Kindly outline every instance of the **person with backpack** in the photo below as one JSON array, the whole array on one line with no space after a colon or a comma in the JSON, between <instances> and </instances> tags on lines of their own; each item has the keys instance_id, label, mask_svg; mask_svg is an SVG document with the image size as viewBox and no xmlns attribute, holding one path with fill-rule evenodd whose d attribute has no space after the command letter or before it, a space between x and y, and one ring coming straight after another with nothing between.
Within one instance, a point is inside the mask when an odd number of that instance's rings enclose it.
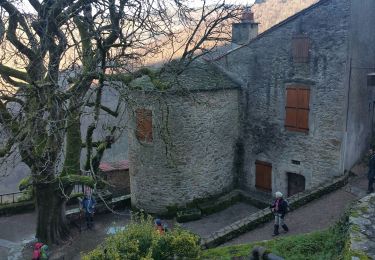
<instances>
[{"instance_id":1,"label":"person with backpack","mask_svg":"<svg viewBox=\"0 0 375 260\"><path fill-rule=\"evenodd\" d=\"M90 229L94 226L93 217L95 209L96 202L94 198L91 194L90 192L86 191L85 194L85 196L81 203L81 210L84 210L85 214L86 224L87 224L87 228Z\"/></svg>"},{"instance_id":2,"label":"person with backpack","mask_svg":"<svg viewBox=\"0 0 375 260\"><path fill-rule=\"evenodd\" d=\"M274 202L270 207L273 213L274 213L275 219L274 229L273 236L275 236L279 235L279 226L281 225L285 232L288 232L289 230L288 226L284 223L284 218L288 211L288 205L287 201L283 199L283 194L279 191L274 194L276 198Z\"/></svg>"},{"instance_id":3,"label":"person with backpack","mask_svg":"<svg viewBox=\"0 0 375 260\"><path fill-rule=\"evenodd\" d=\"M155 222L155 228L157 232L161 235L163 235L165 231L161 221L160 219L156 219Z\"/></svg>"},{"instance_id":4,"label":"person with backpack","mask_svg":"<svg viewBox=\"0 0 375 260\"><path fill-rule=\"evenodd\" d=\"M48 251L49 249L47 245L45 244L41 247L40 254L40 260L48 260L49 258L49 251Z\"/></svg>"},{"instance_id":5,"label":"person with backpack","mask_svg":"<svg viewBox=\"0 0 375 260\"><path fill-rule=\"evenodd\" d=\"M368 194L374 192L373 183L374 183L375 173L375 152L374 148L371 148L369 151L370 156L369 154L368 173L368 187L367 192Z\"/></svg>"}]
</instances>

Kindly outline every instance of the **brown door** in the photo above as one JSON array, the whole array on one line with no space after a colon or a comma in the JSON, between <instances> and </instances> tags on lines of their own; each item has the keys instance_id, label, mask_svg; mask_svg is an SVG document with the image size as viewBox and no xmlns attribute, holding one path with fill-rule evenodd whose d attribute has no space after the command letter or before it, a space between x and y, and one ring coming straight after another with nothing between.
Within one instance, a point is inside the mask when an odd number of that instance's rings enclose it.
<instances>
[{"instance_id":1,"label":"brown door","mask_svg":"<svg viewBox=\"0 0 375 260\"><path fill-rule=\"evenodd\" d=\"M260 189L264 191L272 192L272 164L265 162L260 161L256 161L256 185L255 183L256 188Z\"/></svg>"},{"instance_id":2,"label":"brown door","mask_svg":"<svg viewBox=\"0 0 375 260\"><path fill-rule=\"evenodd\" d=\"M293 173L287 173L288 177L288 197L303 191L305 190L305 177L301 175Z\"/></svg>"}]
</instances>

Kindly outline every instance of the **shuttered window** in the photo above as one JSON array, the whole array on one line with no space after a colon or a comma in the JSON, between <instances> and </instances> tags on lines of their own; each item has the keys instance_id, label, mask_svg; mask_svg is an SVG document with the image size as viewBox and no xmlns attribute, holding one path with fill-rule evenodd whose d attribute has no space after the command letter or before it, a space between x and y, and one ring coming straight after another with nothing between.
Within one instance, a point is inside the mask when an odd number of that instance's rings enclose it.
<instances>
[{"instance_id":1,"label":"shuttered window","mask_svg":"<svg viewBox=\"0 0 375 260\"><path fill-rule=\"evenodd\" d=\"M309 119L309 110L310 90L309 88L300 86L294 86L286 88L287 94L285 110L286 109L285 125L286 129L293 131L307 132L309 131L309 127L308 123Z\"/></svg>"},{"instance_id":2,"label":"shuttered window","mask_svg":"<svg viewBox=\"0 0 375 260\"><path fill-rule=\"evenodd\" d=\"M142 108L136 110L136 136L139 141L148 142L152 142L153 140L152 127L152 111L147 109Z\"/></svg>"},{"instance_id":3,"label":"shuttered window","mask_svg":"<svg viewBox=\"0 0 375 260\"><path fill-rule=\"evenodd\" d=\"M292 50L293 58L294 62L299 63L305 63L309 62L309 57L310 41L309 37L305 35L298 35L293 37L292 42Z\"/></svg>"}]
</instances>

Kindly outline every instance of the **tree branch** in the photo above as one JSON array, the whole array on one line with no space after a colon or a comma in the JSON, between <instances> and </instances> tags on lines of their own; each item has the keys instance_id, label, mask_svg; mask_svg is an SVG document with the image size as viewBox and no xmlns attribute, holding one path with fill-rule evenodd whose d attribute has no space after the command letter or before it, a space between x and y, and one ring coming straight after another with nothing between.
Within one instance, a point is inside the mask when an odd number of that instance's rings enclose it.
<instances>
[{"instance_id":1,"label":"tree branch","mask_svg":"<svg viewBox=\"0 0 375 260\"><path fill-rule=\"evenodd\" d=\"M18 23L20 23L22 27L26 25L26 22L22 19L24 19L22 15L13 4L12 4L8 1L4 0L0 0L0 6L2 7L8 12L9 16L7 35L8 40L22 53L27 56L32 61L35 57L35 53L29 48L20 41L17 36L16 33ZM35 41L32 38L28 40L32 43ZM30 32L28 32L28 37L32 37ZM26 26L25 30L27 33L28 29L27 26Z\"/></svg>"},{"instance_id":2,"label":"tree branch","mask_svg":"<svg viewBox=\"0 0 375 260\"><path fill-rule=\"evenodd\" d=\"M5 76L13 77L28 83L31 83L31 80L26 72L23 72L12 68L4 65L0 63L0 75Z\"/></svg>"},{"instance_id":3,"label":"tree branch","mask_svg":"<svg viewBox=\"0 0 375 260\"><path fill-rule=\"evenodd\" d=\"M114 111L107 107L103 105L100 105L100 109L101 109L110 115L114 117L118 117L119 113L118 112L118 107L119 107L118 105L115 111ZM95 107L95 103L94 102L90 102L90 103L85 104L85 106L91 107Z\"/></svg>"}]
</instances>

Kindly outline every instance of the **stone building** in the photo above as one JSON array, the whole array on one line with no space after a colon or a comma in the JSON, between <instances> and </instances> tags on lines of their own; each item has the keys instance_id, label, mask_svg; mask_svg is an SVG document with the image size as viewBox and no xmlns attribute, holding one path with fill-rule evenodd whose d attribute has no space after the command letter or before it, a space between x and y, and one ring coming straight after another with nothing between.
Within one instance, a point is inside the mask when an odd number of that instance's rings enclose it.
<instances>
[{"instance_id":1,"label":"stone building","mask_svg":"<svg viewBox=\"0 0 375 260\"><path fill-rule=\"evenodd\" d=\"M224 54L194 63L181 77L173 87L166 91L158 91L151 87L131 92L135 102L129 135L129 156L132 205L154 213L164 213L169 206L182 206L198 198L214 197L235 188L269 193L278 190L289 195L318 186L328 180L344 174L362 155L370 144L374 120L375 98L373 89L367 85L367 75L375 70L375 15L375 0L322 0L256 36L257 25L249 14L244 15L242 24L233 26L233 39L237 46Z\"/></svg>"},{"instance_id":2,"label":"stone building","mask_svg":"<svg viewBox=\"0 0 375 260\"><path fill-rule=\"evenodd\" d=\"M135 104L133 110L133 119L129 123L129 155L132 204L147 211L157 213L164 212L168 206L182 206L196 198L207 197L229 191L233 188L235 168L236 142L239 135L239 109L238 105L239 97L239 85L229 79L208 63L198 62L188 68L179 78L178 85L166 91L147 90L133 91L131 97ZM142 82L142 87L148 83Z\"/></svg>"},{"instance_id":3,"label":"stone building","mask_svg":"<svg viewBox=\"0 0 375 260\"><path fill-rule=\"evenodd\" d=\"M123 161L111 162L101 162L99 168L101 174L103 178L108 184L108 189L112 194L112 196L117 196L126 195L130 193L130 185L129 168L129 164L128 160L121 160Z\"/></svg>"}]
</instances>

